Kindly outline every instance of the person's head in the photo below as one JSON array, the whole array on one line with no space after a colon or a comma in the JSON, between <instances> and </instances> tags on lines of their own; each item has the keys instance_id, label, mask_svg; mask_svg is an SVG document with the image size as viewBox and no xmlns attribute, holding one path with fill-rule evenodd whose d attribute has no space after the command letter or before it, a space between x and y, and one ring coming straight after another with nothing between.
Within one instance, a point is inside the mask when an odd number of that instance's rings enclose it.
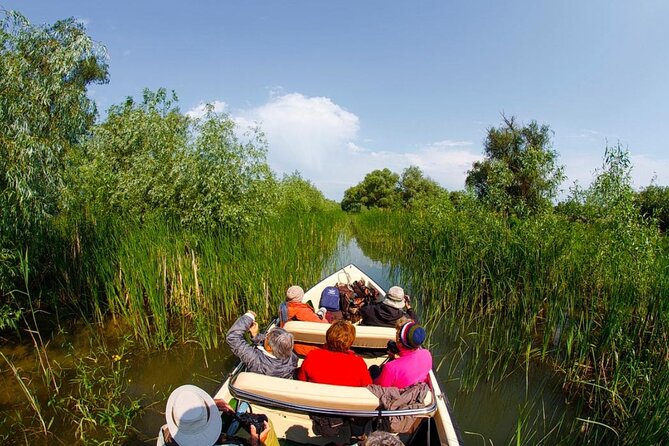
<instances>
[{"instance_id":1,"label":"person's head","mask_svg":"<svg viewBox=\"0 0 669 446\"><path fill-rule=\"evenodd\" d=\"M404 309L405 305L405 295L404 291L401 287L397 286L392 286L388 291L382 303L400 310Z\"/></svg>"},{"instance_id":2,"label":"person's head","mask_svg":"<svg viewBox=\"0 0 669 446\"><path fill-rule=\"evenodd\" d=\"M211 396L203 390L193 385L183 385L174 390L168 398L165 414L169 433L174 442L182 446L213 445L221 433L222 423L216 404Z\"/></svg>"},{"instance_id":3,"label":"person's head","mask_svg":"<svg viewBox=\"0 0 669 446\"><path fill-rule=\"evenodd\" d=\"M265 346L266 350L272 353L277 359L286 359L290 357L293 349L294 344L293 335L284 329L282 328L274 328L268 332L265 338Z\"/></svg>"},{"instance_id":4,"label":"person's head","mask_svg":"<svg viewBox=\"0 0 669 446\"><path fill-rule=\"evenodd\" d=\"M355 328L350 321L342 320L338 320L330 326L326 333L326 341L325 345L326 349L337 352L345 352L349 350L355 339L356 333Z\"/></svg>"},{"instance_id":5,"label":"person's head","mask_svg":"<svg viewBox=\"0 0 669 446\"><path fill-rule=\"evenodd\" d=\"M421 346L426 337L426 332L423 327L410 319L401 325L398 325L397 332L397 342L406 349L413 350Z\"/></svg>"},{"instance_id":6,"label":"person's head","mask_svg":"<svg viewBox=\"0 0 669 446\"><path fill-rule=\"evenodd\" d=\"M294 285L290 287L289 287L286 292L286 301L289 302L302 302L302 300L304 296L304 291L300 286Z\"/></svg>"},{"instance_id":7,"label":"person's head","mask_svg":"<svg viewBox=\"0 0 669 446\"><path fill-rule=\"evenodd\" d=\"M363 446L402 446L404 445L402 441L394 435L388 432L382 431L374 431L360 444Z\"/></svg>"}]
</instances>

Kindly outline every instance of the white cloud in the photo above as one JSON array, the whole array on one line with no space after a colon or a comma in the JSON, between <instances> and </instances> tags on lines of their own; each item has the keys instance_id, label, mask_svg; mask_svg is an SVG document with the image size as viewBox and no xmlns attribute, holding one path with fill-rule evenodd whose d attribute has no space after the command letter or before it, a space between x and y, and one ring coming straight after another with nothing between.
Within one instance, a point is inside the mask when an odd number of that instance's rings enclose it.
<instances>
[{"instance_id":1,"label":"white cloud","mask_svg":"<svg viewBox=\"0 0 669 446\"><path fill-rule=\"evenodd\" d=\"M340 200L345 190L361 181L372 170L386 168L398 173L411 165L417 165L426 174L450 190L463 188L466 172L474 161L481 159L480 155L471 151L472 141L441 140L413 152L373 151L358 143L359 119L356 115L346 110L327 97L308 97L298 93L285 93L274 91L269 101L264 105L235 113L234 120L243 128L258 124L266 134L269 146L268 160L273 170L279 174L288 173L299 170L303 177L313 182L327 197Z\"/></svg>"},{"instance_id":2,"label":"white cloud","mask_svg":"<svg viewBox=\"0 0 669 446\"><path fill-rule=\"evenodd\" d=\"M207 105L213 106L213 111L216 113L221 113L225 111L227 107L226 103L222 101L213 101L208 103L202 102L185 113L189 117L194 119L201 118L206 114L206 109Z\"/></svg>"}]
</instances>

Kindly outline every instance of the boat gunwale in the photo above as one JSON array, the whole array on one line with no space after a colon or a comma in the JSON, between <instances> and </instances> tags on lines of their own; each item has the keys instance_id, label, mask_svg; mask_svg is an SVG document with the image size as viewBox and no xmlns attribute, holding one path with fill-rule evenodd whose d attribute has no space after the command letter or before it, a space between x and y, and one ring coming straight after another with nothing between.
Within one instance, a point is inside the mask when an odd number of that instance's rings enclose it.
<instances>
[{"instance_id":1,"label":"boat gunwale","mask_svg":"<svg viewBox=\"0 0 669 446\"><path fill-rule=\"evenodd\" d=\"M231 395L239 399L269 407L300 413L326 415L330 415L371 418L376 417L407 416L413 416L430 418L437 412L437 400L436 395L432 387L432 382L429 383L430 387L429 391L432 393L431 403L423 407L411 409L389 410L354 410L323 408L292 403L262 396L236 388L234 384L237 376L246 369L244 367L238 367L231 375L228 380L228 389ZM364 386L359 389L367 389Z\"/></svg>"}]
</instances>

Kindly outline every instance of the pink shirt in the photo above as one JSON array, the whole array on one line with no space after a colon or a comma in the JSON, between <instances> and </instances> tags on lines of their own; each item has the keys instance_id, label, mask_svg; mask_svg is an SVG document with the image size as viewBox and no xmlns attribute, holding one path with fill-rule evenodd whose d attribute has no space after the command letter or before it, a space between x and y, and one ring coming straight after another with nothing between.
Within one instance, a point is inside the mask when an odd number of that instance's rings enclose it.
<instances>
[{"instance_id":1,"label":"pink shirt","mask_svg":"<svg viewBox=\"0 0 669 446\"><path fill-rule=\"evenodd\" d=\"M413 384L427 381L429 372L432 368L432 359L431 354L428 350L421 348L414 350L407 350L400 347L399 357L383 365L381 374L374 380L374 383L386 387L391 387L404 388Z\"/></svg>"}]
</instances>

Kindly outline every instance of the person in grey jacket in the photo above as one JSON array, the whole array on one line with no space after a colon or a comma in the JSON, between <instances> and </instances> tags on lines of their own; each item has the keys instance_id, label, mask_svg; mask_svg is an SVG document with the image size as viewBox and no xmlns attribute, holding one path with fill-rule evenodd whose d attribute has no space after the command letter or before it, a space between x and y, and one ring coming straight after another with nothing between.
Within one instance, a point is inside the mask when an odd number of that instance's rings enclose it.
<instances>
[{"instance_id":1,"label":"person in grey jacket","mask_svg":"<svg viewBox=\"0 0 669 446\"><path fill-rule=\"evenodd\" d=\"M237 319L228 331L226 337L226 341L232 351L246 366L248 371L283 378L292 378L299 358L293 353L293 335L282 328L274 328L266 334L258 334L258 325L255 321L255 312L249 311ZM244 339L244 335L247 331L251 333L253 344L252 346Z\"/></svg>"}]
</instances>

